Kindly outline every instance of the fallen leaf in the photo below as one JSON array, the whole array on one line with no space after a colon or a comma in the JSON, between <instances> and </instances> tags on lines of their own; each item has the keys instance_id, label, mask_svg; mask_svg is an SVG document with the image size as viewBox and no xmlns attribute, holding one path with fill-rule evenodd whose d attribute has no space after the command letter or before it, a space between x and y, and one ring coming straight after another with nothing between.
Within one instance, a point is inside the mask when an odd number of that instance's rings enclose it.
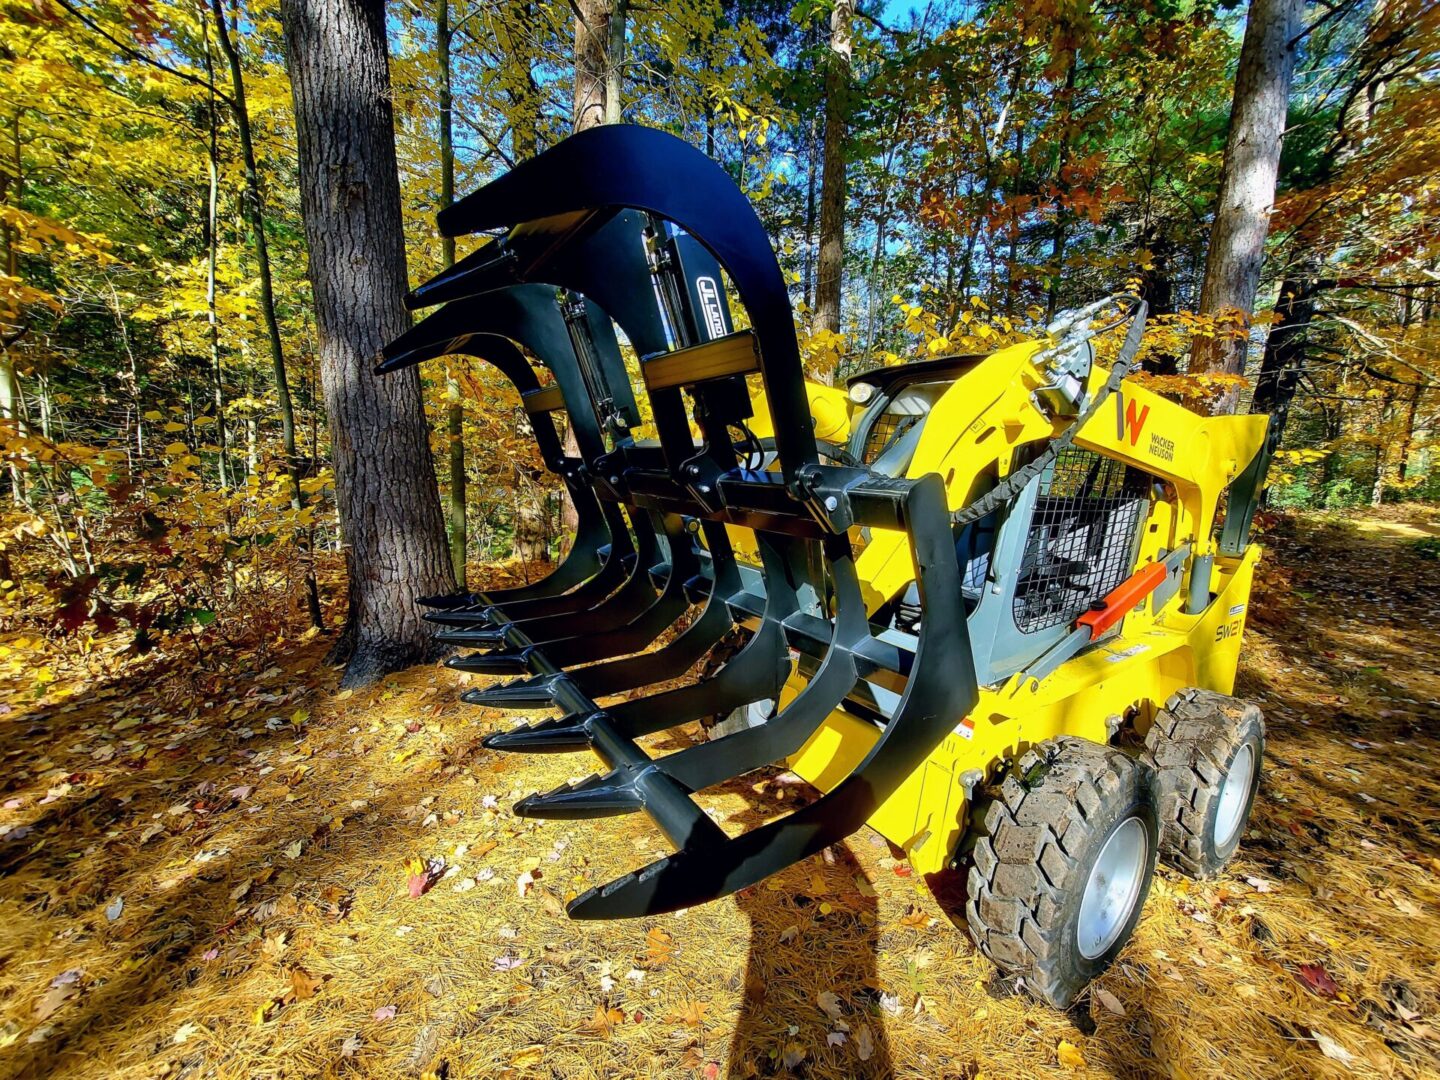
<instances>
[{"instance_id":1,"label":"fallen leaf","mask_svg":"<svg viewBox=\"0 0 1440 1080\"><path fill-rule=\"evenodd\" d=\"M657 967L672 960L674 955L673 939L667 932L657 926L650 929L646 936L646 952L645 963L652 968Z\"/></svg>"},{"instance_id":2,"label":"fallen leaf","mask_svg":"<svg viewBox=\"0 0 1440 1080\"><path fill-rule=\"evenodd\" d=\"M296 1001L302 1001L310 999L320 990L324 983L324 979L312 975L303 968L297 967L291 970L291 990Z\"/></svg>"},{"instance_id":3,"label":"fallen leaf","mask_svg":"<svg viewBox=\"0 0 1440 1080\"><path fill-rule=\"evenodd\" d=\"M119 919L124 911L125 903L123 896L117 896L104 908L104 913L107 920L112 923Z\"/></svg>"},{"instance_id":4,"label":"fallen leaf","mask_svg":"<svg viewBox=\"0 0 1440 1080\"><path fill-rule=\"evenodd\" d=\"M1312 1029L1311 1034L1323 1055L1348 1066L1354 1062L1354 1058L1351 1052L1342 1045L1323 1033Z\"/></svg>"},{"instance_id":5,"label":"fallen leaf","mask_svg":"<svg viewBox=\"0 0 1440 1080\"><path fill-rule=\"evenodd\" d=\"M1095 986L1093 990L1095 998L1106 1010L1115 1015L1122 1017L1126 1015L1126 1011L1120 1001L1111 993L1101 987Z\"/></svg>"},{"instance_id":6,"label":"fallen leaf","mask_svg":"<svg viewBox=\"0 0 1440 1080\"><path fill-rule=\"evenodd\" d=\"M595 1008L595 1014L588 1023L584 1025L584 1029L608 1038L614 1026L623 1022L625 1017L624 1011L617 1009L606 1009L602 1004Z\"/></svg>"},{"instance_id":7,"label":"fallen leaf","mask_svg":"<svg viewBox=\"0 0 1440 1080\"><path fill-rule=\"evenodd\" d=\"M294 841L283 849L285 856L292 860L299 858L303 850L304 843L303 838Z\"/></svg>"},{"instance_id":8,"label":"fallen leaf","mask_svg":"<svg viewBox=\"0 0 1440 1080\"><path fill-rule=\"evenodd\" d=\"M192 1022L187 1022L179 1027L171 1038L174 1045L182 1045L202 1029L199 1025Z\"/></svg>"},{"instance_id":9,"label":"fallen leaf","mask_svg":"<svg viewBox=\"0 0 1440 1080\"><path fill-rule=\"evenodd\" d=\"M537 1044L528 1046L516 1052L512 1057L510 1062L511 1066L519 1068L538 1064L544 1059L545 1047Z\"/></svg>"},{"instance_id":10,"label":"fallen leaf","mask_svg":"<svg viewBox=\"0 0 1440 1080\"><path fill-rule=\"evenodd\" d=\"M873 1035L868 1024L861 1024L855 1033L856 1052L860 1061L868 1061L874 1054L874 1046Z\"/></svg>"},{"instance_id":11,"label":"fallen leaf","mask_svg":"<svg viewBox=\"0 0 1440 1080\"><path fill-rule=\"evenodd\" d=\"M792 924L780 932L779 939L780 943L788 943L796 939L799 933L799 926Z\"/></svg>"},{"instance_id":12,"label":"fallen leaf","mask_svg":"<svg viewBox=\"0 0 1440 1080\"><path fill-rule=\"evenodd\" d=\"M535 881L535 877L532 872L526 871L519 875L516 882L517 893L519 897L524 898Z\"/></svg>"},{"instance_id":13,"label":"fallen leaf","mask_svg":"<svg viewBox=\"0 0 1440 1080\"><path fill-rule=\"evenodd\" d=\"M41 997L34 1007L34 1017L41 1022L47 1019L63 1006L66 1002L79 993L79 987L73 984L63 984L59 986L51 986Z\"/></svg>"},{"instance_id":14,"label":"fallen leaf","mask_svg":"<svg viewBox=\"0 0 1440 1080\"><path fill-rule=\"evenodd\" d=\"M522 965L524 961L520 958L507 953L496 957L493 966L495 971L507 971L512 970Z\"/></svg>"},{"instance_id":15,"label":"fallen leaf","mask_svg":"<svg viewBox=\"0 0 1440 1080\"><path fill-rule=\"evenodd\" d=\"M808 1052L805 1048L792 1045L786 1048L782 1055L782 1062L786 1068L792 1070L798 1067L804 1060Z\"/></svg>"},{"instance_id":16,"label":"fallen leaf","mask_svg":"<svg viewBox=\"0 0 1440 1080\"><path fill-rule=\"evenodd\" d=\"M1078 1047L1063 1038L1059 1043L1057 1049L1057 1059L1062 1066L1071 1069L1078 1069L1085 1066L1086 1060Z\"/></svg>"},{"instance_id":17,"label":"fallen leaf","mask_svg":"<svg viewBox=\"0 0 1440 1080\"><path fill-rule=\"evenodd\" d=\"M913 904L905 915L899 920L901 925L917 929L922 929L928 926L931 918L929 914Z\"/></svg>"},{"instance_id":18,"label":"fallen leaf","mask_svg":"<svg viewBox=\"0 0 1440 1080\"><path fill-rule=\"evenodd\" d=\"M254 885L254 878L248 878L229 893L231 901L240 901L244 899Z\"/></svg>"},{"instance_id":19,"label":"fallen leaf","mask_svg":"<svg viewBox=\"0 0 1440 1080\"><path fill-rule=\"evenodd\" d=\"M1339 986L1324 967L1318 964L1303 964L1298 968L1297 977L1306 987L1318 996L1327 999L1334 999L1339 992Z\"/></svg>"},{"instance_id":20,"label":"fallen leaf","mask_svg":"<svg viewBox=\"0 0 1440 1080\"><path fill-rule=\"evenodd\" d=\"M384 1022L394 1019L398 1010L396 1005L388 1005L376 1009L372 1015L372 1019L378 1022Z\"/></svg>"},{"instance_id":21,"label":"fallen leaf","mask_svg":"<svg viewBox=\"0 0 1440 1080\"><path fill-rule=\"evenodd\" d=\"M828 1032L826 1038L827 1046L840 1046L845 1043L847 1036L843 1031L837 1031Z\"/></svg>"},{"instance_id":22,"label":"fallen leaf","mask_svg":"<svg viewBox=\"0 0 1440 1080\"><path fill-rule=\"evenodd\" d=\"M820 1008L832 1019L838 1020L841 1016L841 1008L838 996L833 991L823 991L817 997L817 1001Z\"/></svg>"},{"instance_id":23,"label":"fallen leaf","mask_svg":"<svg viewBox=\"0 0 1440 1080\"><path fill-rule=\"evenodd\" d=\"M703 1026L704 1016L709 1007L707 1003L702 1003L694 1001L687 1001L683 1010L672 1013L667 1018L667 1022L684 1024L688 1026L699 1027Z\"/></svg>"},{"instance_id":24,"label":"fallen leaf","mask_svg":"<svg viewBox=\"0 0 1440 1080\"><path fill-rule=\"evenodd\" d=\"M341 1045L341 1055L345 1058L351 1058L355 1056L363 1046L363 1041L358 1034L352 1034L343 1041Z\"/></svg>"}]
</instances>

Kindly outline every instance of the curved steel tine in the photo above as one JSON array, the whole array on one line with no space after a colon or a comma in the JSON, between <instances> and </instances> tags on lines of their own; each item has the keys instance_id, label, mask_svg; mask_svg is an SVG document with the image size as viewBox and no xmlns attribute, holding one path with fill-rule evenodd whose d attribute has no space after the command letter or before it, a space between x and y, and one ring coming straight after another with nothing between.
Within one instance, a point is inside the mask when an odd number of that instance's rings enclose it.
<instances>
[{"instance_id":1,"label":"curved steel tine","mask_svg":"<svg viewBox=\"0 0 1440 1080\"><path fill-rule=\"evenodd\" d=\"M601 549L610 543L610 529L593 490L566 461L561 440L549 413L531 416L531 426L545 466L562 477L577 512L577 534L569 552L553 571L534 584L482 593L461 593L448 598L425 598L442 601L425 605L442 609L428 617L444 623L449 612L469 620L476 619L475 609L566 593L602 572ZM447 355L471 355L493 366L512 383L520 395L541 389L534 370L512 340L495 334L475 333L456 336L447 331L425 333L419 324L400 339L386 346L379 369L389 371ZM618 575L605 593L619 583Z\"/></svg>"},{"instance_id":2,"label":"curved steel tine","mask_svg":"<svg viewBox=\"0 0 1440 1080\"><path fill-rule=\"evenodd\" d=\"M792 701L766 722L644 763L640 766L620 766L586 789L593 796L609 788L632 786L639 769L655 769L674 779L685 790L695 792L795 754L859 681L854 650L870 637L866 610L846 535L824 540L835 593L834 636L820 667ZM580 800L570 797L554 800L545 797L521 799L514 811L523 816L549 816Z\"/></svg>"},{"instance_id":3,"label":"curved steel tine","mask_svg":"<svg viewBox=\"0 0 1440 1080\"><path fill-rule=\"evenodd\" d=\"M604 125L573 135L442 211L437 218L442 234L453 236L581 211L609 211L625 207L652 211L684 229L714 254L729 275L749 315L762 358L762 379L774 414L782 419L808 415L808 404L788 293L768 237L748 200L719 165L678 138L658 130L629 125ZM794 486L799 468L819 461L813 433L806 425L781 423L776 426L777 453L787 485Z\"/></svg>"},{"instance_id":4,"label":"curved steel tine","mask_svg":"<svg viewBox=\"0 0 1440 1080\"><path fill-rule=\"evenodd\" d=\"M767 591L760 626L737 654L710 677L685 686L615 704L602 713L616 734L632 739L766 700L777 700L791 668L783 621L799 610L798 598L788 582L782 556L761 537L760 548L767 574ZM548 752L588 748L592 733L587 724L593 714L583 713L538 722L491 735L482 741L487 748L515 751L537 750ZM598 696L585 685L585 669L562 675L591 697Z\"/></svg>"},{"instance_id":5,"label":"curved steel tine","mask_svg":"<svg viewBox=\"0 0 1440 1080\"><path fill-rule=\"evenodd\" d=\"M525 346L551 369L567 405L583 460L592 462L604 452L603 438L565 320L557 305L554 287L531 284L507 287L471 299L462 306L451 304L430 315L386 348L392 364L400 362L406 355L444 341L461 341L471 336L477 326L489 333L501 334ZM655 598L648 571L656 560L654 531L637 515L635 533L642 548L624 583L616 590L615 570L598 584L577 596L577 591L508 604L502 613L486 613L481 617L491 623L524 619L569 617L576 620L560 632L602 632L629 622ZM619 566L618 559L634 551L619 508L606 501L601 507L610 527L611 554L606 566ZM442 635L442 640L465 644L464 630ZM488 634L478 634L482 641L490 639Z\"/></svg>"},{"instance_id":6,"label":"curved steel tine","mask_svg":"<svg viewBox=\"0 0 1440 1080\"><path fill-rule=\"evenodd\" d=\"M860 764L833 789L802 809L722 843L685 847L673 855L577 897L566 909L577 920L635 917L673 911L733 893L817 852L858 830L974 706L978 698L945 494L940 477L931 475L913 484L905 504L914 566L926 613L908 683L894 714Z\"/></svg>"}]
</instances>

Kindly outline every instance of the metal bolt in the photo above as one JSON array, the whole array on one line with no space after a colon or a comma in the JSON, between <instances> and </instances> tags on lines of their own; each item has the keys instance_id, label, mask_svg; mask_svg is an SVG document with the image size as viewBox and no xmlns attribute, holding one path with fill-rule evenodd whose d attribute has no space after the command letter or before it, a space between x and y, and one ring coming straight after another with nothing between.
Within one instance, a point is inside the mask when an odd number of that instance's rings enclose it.
<instances>
[{"instance_id":1,"label":"metal bolt","mask_svg":"<svg viewBox=\"0 0 1440 1080\"><path fill-rule=\"evenodd\" d=\"M972 802L975 790L984 782L984 773L978 769L969 769L962 773L959 779L967 802Z\"/></svg>"},{"instance_id":2,"label":"metal bolt","mask_svg":"<svg viewBox=\"0 0 1440 1080\"><path fill-rule=\"evenodd\" d=\"M833 512L837 510L839 505L838 499L834 496L828 496L825 500L824 505L827 511Z\"/></svg>"}]
</instances>

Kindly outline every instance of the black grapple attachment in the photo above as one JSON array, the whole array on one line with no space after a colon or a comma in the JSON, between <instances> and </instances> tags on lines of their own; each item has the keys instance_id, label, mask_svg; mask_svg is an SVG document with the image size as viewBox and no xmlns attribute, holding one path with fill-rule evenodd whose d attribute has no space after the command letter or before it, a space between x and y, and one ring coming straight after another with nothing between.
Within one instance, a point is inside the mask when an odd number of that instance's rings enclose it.
<instances>
[{"instance_id":1,"label":"black grapple attachment","mask_svg":"<svg viewBox=\"0 0 1440 1080\"><path fill-rule=\"evenodd\" d=\"M499 365L525 396L548 393L515 360L517 344L549 368L581 449L578 462L560 455L549 424L536 425L547 465L562 475L583 516L579 545L606 538L590 555L577 551L532 591L465 598L434 614L458 643L490 644L497 651L456 658L452 666L489 673L530 673L518 682L465 695L477 705L555 706L562 716L489 736L496 750L595 751L609 771L516 804L517 814L584 819L645 810L675 845L676 853L575 898L568 910L577 919L640 916L691 906L746 887L856 831L972 709L977 697L949 509L940 476L901 480L820 462L784 280L755 213L721 168L679 140L655 130L616 125L577 134L442 212L439 225L447 236L506 229L505 234L414 292L413 305L446 304L386 350L386 369L447 352L470 352ZM875 717L876 739L854 770L813 803L739 836L727 837L694 798L705 789L795 754L831 714L870 681L898 688L898 705ZM896 645L869 622L852 554L851 528L903 531L908 540L923 616L913 645ZM796 692L764 723L663 756L653 757L637 740L698 718L776 698L799 655ZM744 647L699 682L603 707L596 700L666 680L686 669L737 625L752 631ZM634 401L610 322L635 349L657 439L636 439ZM758 376L774 434L773 449L750 436L747 376ZM731 548L727 525L753 532L758 558L742 565ZM669 643L645 652L691 603L702 605L688 629ZM748 317L749 329L734 331L726 303L725 277ZM631 545L623 515L628 515L637 558L622 582L618 572ZM622 596L633 581L660 586Z\"/></svg>"}]
</instances>

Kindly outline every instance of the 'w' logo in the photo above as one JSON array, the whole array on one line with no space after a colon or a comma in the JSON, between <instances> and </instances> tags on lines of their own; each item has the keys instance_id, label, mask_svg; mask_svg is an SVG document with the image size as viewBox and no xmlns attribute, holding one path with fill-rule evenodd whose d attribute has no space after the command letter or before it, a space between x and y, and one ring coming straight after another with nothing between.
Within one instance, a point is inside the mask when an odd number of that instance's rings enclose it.
<instances>
[{"instance_id":1,"label":"'w' logo","mask_svg":"<svg viewBox=\"0 0 1440 1080\"><path fill-rule=\"evenodd\" d=\"M1123 413L1121 409L1123 399L1117 398L1117 410L1119 422L1117 436L1123 440L1127 434L1132 446L1138 444L1139 437L1148 417L1150 406L1146 405L1142 408L1137 409L1137 403L1132 399L1127 403L1123 403Z\"/></svg>"}]
</instances>

